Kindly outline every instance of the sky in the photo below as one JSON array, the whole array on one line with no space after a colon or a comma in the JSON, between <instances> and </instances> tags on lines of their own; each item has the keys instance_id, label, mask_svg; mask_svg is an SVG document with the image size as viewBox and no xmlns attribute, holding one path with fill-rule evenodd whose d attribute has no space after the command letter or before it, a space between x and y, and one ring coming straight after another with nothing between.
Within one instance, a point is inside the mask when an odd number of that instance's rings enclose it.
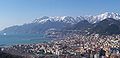
<instances>
[{"instance_id":1,"label":"sky","mask_svg":"<svg viewBox=\"0 0 120 58\"><path fill-rule=\"evenodd\" d=\"M33 20L42 16L79 16L90 15L94 15L106 12L113 12L120 13L120 0L0 0L0 30L1 30L7 27L15 25L19 25L33 21Z\"/></svg>"}]
</instances>

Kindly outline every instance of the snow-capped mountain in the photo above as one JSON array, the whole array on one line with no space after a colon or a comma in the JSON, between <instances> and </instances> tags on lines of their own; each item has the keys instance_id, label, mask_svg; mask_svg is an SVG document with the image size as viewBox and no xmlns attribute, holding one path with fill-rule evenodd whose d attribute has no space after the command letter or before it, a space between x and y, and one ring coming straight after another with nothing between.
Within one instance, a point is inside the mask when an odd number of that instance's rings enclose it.
<instances>
[{"instance_id":1,"label":"snow-capped mountain","mask_svg":"<svg viewBox=\"0 0 120 58\"><path fill-rule=\"evenodd\" d=\"M120 34L120 21L112 18L107 18L97 23L92 25L90 30L88 30L92 33L95 33L105 35L109 35L116 34Z\"/></svg>"},{"instance_id":2,"label":"snow-capped mountain","mask_svg":"<svg viewBox=\"0 0 120 58\"><path fill-rule=\"evenodd\" d=\"M44 24L44 23L49 21L52 22L60 22L73 24L77 23L82 20L85 19L81 16L77 17L65 16L58 16L50 17L44 16L40 18L34 20L33 23L39 23Z\"/></svg>"},{"instance_id":3,"label":"snow-capped mountain","mask_svg":"<svg viewBox=\"0 0 120 58\"><path fill-rule=\"evenodd\" d=\"M48 21L53 22L57 22L55 21L60 22L68 23L75 24L81 21L82 20L86 20L91 23L95 23L103 20L107 18L109 18L118 19L116 20L120 19L120 14L111 12L112 13L108 12L106 12L104 13L99 15L93 16L78 16L74 17L70 16L58 16L50 17L44 16L40 18L34 20L33 23L42 23L42 24Z\"/></svg>"},{"instance_id":4,"label":"snow-capped mountain","mask_svg":"<svg viewBox=\"0 0 120 58\"><path fill-rule=\"evenodd\" d=\"M111 12L105 12L105 13L98 15L94 16L90 16L86 17L86 21L87 20L91 23L96 23L101 21L107 18L112 18L117 20L120 19L120 14Z\"/></svg>"},{"instance_id":5,"label":"snow-capped mountain","mask_svg":"<svg viewBox=\"0 0 120 58\"><path fill-rule=\"evenodd\" d=\"M70 27L72 29L87 29L85 30L90 29L90 27L94 25L95 23L97 24L102 21L105 22L102 20L108 19L106 20L111 20L107 18L109 18L116 19L114 20L120 21L119 18L120 20L120 14L111 12L112 13L108 12L105 12L105 13L94 16L75 16L77 17L71 16L53 16L55 17L48 16L44 16L40 18L38 18L34 20L30 23L28 24L24 24L20 26L13 26L6 28L0 32L0 33L4 34L2 33L13 34L27 33L32 34L30 33L34 34L34 33L36 34L43 33L47 30L53 28L58 30L62 30L66 28L70 29L68 28ZM107 24L105 25L110 25L108 24Z\"/></svg>"}]
</instances>

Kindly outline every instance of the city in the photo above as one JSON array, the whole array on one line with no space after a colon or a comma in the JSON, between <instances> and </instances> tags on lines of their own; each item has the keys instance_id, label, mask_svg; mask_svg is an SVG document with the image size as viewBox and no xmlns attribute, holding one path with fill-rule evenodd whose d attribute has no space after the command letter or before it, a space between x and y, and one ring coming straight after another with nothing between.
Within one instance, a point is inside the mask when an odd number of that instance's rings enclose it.
<instances>
[{"instance_id":1,"label":"city","mask_svg":"<svg viewBox=\"0 0 120 58\"><path fill-rule=\"evenodd\" d=\"M45 58L119 58L120 56L120 39L117 38L120 38L120 35L106 36L101 35L103 36L101 36L97 34L93 34L88 36L73 34L74 35L70 35L70 36L65 38L65 39L54 40L48 43L44 43L32 44L14 45L12 47L4 48L0 49L4 52L5 52L16 55L21 55L26 57Z\"/></svg>"},{"instance_id":2,"label":"city","mask_svg":"<svg viewBox=\"0 0 120 58\"><path fill-rule=\"evenodd\" d=\"M120 9L119 4L120 6L120 0L114 0L116 1L110 0L0 0L0 58L120 58Z\"/></svg>"}]
</instances>

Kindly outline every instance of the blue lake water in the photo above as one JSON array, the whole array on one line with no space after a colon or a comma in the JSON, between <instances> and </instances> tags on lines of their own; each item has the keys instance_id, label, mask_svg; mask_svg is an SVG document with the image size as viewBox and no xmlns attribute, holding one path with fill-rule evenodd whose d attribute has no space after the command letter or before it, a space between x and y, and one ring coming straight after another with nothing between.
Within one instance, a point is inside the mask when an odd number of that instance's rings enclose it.
<instances>
[{"instance_id":1,"label":"blue lake water","mask_svg":"<svg viewBox=\"0 0 120 58\"><path fill-rule=\"evenodd\" d=\"M9 45L22 44L27 44L36 43L47 42L51 40L52 39L47 39L46 40L45 35L35 34L29 34L25 35L0 35L0 46Z\"/></svg>"}]
</instances>

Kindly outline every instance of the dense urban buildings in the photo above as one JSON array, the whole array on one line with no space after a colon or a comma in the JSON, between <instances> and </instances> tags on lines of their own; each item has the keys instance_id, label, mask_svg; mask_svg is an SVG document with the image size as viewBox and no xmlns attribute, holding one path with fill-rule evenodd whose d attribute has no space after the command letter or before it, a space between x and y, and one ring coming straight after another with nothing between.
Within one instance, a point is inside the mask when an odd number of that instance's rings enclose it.
<instances>
[{"instance_id":1,"label":"dense urban buildings","mask_svg":"<svg viewBox=\"0 0 120 58\"><path fill-rule=\"evenodd\" d=\"M4 52L9 53L15 55L19 55L27 57L29 57L34 58L32 57L39 58L119 58L120 56L120 35L111 35L113 36L107 35L107 36L95 34L89 35L84 35L72 34L74 35L70 35L64 38L65 39L60 39L54 40L50 42L46 43L31 44L15 45L5 48L1 48L1 51Z\"/></svg>"}]
</instances>

